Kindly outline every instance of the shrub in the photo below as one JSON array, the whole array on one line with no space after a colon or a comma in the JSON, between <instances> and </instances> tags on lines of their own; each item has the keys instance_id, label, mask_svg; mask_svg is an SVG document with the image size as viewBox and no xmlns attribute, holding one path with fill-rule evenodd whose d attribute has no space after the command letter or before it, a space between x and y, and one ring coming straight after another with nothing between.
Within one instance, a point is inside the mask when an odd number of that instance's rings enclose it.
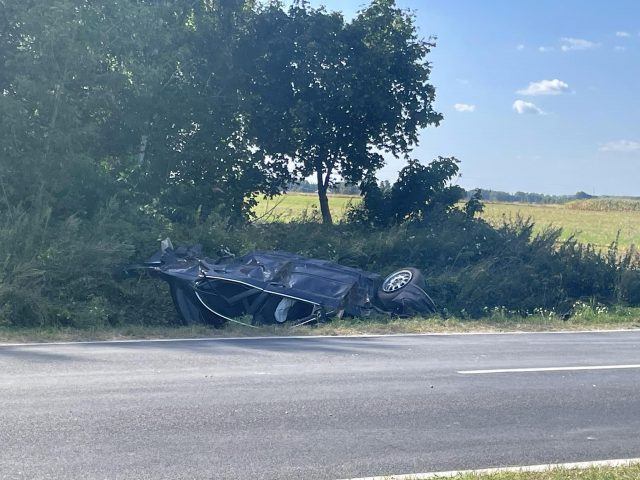
<instances>
[{"instance_id":1,"label":"shrub","mask_svg":"<svg viewBox=\"0 0 640 480\"><path fill-rule=\"evenodd\" d=\"M466 193L461 187L451 184L452 180L457 174L459 170L459 161L453 157L449 158L439 157L427 165L423 165L416 160L409 160L408 165L401 170L395 183L388 189L382 189L374 178L367 179L362 183L361 188L364 198L362 203L353 209L347 216L348 220L352 223L366 223L378 226L384 226L392 224L399 224L410 221L423 221L435 215L450 211L457 203L465 197ZM474 197L474 206L469 208L474 212L479 211L479 198Z\"/></svg>"},{"instance_id":2,"label":"shrub","mask_svg":"<svg viewBox=\"0 0 640 480\"><path fill-rule=\"evenodd\" d=\"M0 250L4 255L0 270L0 324L21 327L71 326L94 327L127 323L150 323L167 322L166 295L148 295L155 288L152 284L130 280L124 283L115 281L112 275L115 266L128 263L156 244L151 238L153 231L138 215L127 219L126 208L116 202L110 202L91 219L82 220L74 215L61 220L52 218L50 209L42 201L27 209L21 206L9 206L0 213ZM149 298L155 298L154 302L149 303Z\"/></svg>"},{"instance_id":3,"label":"shrub","mask_svg":"<svg viewBox=\"0 0 640 480\"><path fill-rule=\"evenodd\" d=\"M518 216L495 229L481 220L471 218L458 209L430 217L429 222L415 222L381 228L358 224L343 224L329 227L312 222L294 222L287 224L257 224L231 230L217 229L211 225L218 246L224 243L235 253L239 254L251 249L277 249L330 260L384 274L405 266L416 266L425 272L430 292L435 301L450 312L478 317L496 309L518 313L525 316L541 310L566 314L577 300L611 305L619 301L637 305L639 271L636 253L619 259L615 246L608 253L601 253L592 247L578 244L572 239L559 243L560 229L549 229L535 235L533 221Z\"/></svg>"}]
</instances>

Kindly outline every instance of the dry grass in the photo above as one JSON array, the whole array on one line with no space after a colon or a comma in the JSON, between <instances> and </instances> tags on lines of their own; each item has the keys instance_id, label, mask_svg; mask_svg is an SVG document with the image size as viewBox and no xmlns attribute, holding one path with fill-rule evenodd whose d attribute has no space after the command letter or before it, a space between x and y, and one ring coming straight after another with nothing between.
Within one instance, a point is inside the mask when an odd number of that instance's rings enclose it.
<instances>
[{"instance_id":1,"label":"dry grass","mask_svg":"<svg viewBox=\"0 0 640 480\"><path fill-rule=\"evenodd\" d=\"M557 469L541 472L498 473L485 475L466 474L453 477L456 480L636 480L640 479L640 464L618 467L600 467L581 470L575 469ZM412 480L420 480L419 475ZM388 478L392 480L393 476Z\"/></svg>"},{"instance_id":2,"label":"dry grass","mask_svg":"<svg viewBox=\"0 0 640 480\"><path fill-rule=\"evenodd\" d=\"M319 335L334 336L392 334L423 334L446 333L497 332L536 332L590 330L635 329L640 327L640 309L625 309L612 313L607 313L600 315L574 318L564 321L556 317L534 316L523 318L517 317L513 318L497 316L480 320L468 320L452 318L445 319L437 317L402 319L393 319L383 316L366 319L347 319L337 320L313 326L290 327L290 326L273 325L252 328L230 323L220 330L206 326L174 327L153 327L135 326L87 329L54 328L44 329L30 329L0 328L0 342L7 343L83 341L189 338L271 336L300 336Z\"/></svg>"}]
</instances>

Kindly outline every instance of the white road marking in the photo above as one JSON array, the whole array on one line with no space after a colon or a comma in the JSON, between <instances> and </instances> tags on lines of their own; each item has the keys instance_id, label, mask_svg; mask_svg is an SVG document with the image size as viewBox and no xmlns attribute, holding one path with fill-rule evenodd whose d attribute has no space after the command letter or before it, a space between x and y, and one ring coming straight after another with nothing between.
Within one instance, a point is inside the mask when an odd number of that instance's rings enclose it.
<instances>
[{"instance_id":1,"label":"white road marking","mask_svg":"<svg viewBox=\"0 0 640 480\"><path fill-rule=\"evenodd\" d=\"M633 364L631 365L610 365L588 366L547 367L533 368L490 369L484 370L467 370L459 371L456 373L469 375L480 374L511 373L536 372L547 372L570 371L581 371L604 370L627 369L640 369L640 364Z\"/></svg>"},{"instance_id":2,"label":"white road marking","mask_svg":"<svg viewBox=\"0 0 640 480\"><path fill-rule=\"evenodd\" d=\"M543 331L537 332L533 331L491 332L441 332L406 334L408 333L387 334L328 335L269 336L223 337L168 338L154 339L101 340L77 341L30 342L20 343L0 343L0 347L50 346L55 345L88 345L142 343L187 342L199 342L251 340L255 341L266 340L277 340L326 339L344 339L402 337L427 337L450 336L498 336L521 335L545 335L588 334L627 333L640 333L640 329L635 328L631 329L591 330L561 331Z\"/></svg>"},{"instance_id":3,"label":"white road marking","mask_svg":"<svg viewBox=\"0 0 640 480\"><path fill-rule=\"evenodd\" d=\"M492 468L476 470L454 471L422 473L365 477L348 479L351 480L422 480L442 478L449 478L461 476L469 474L474 475L486 475L504 473L539 472L543 472L560 469L572 470L602 467L616 467L640 464L640 458L633 458L631 459L620 459L582 462L555 464L536 465L515 467Z\"/></svg>"}]
</instances>

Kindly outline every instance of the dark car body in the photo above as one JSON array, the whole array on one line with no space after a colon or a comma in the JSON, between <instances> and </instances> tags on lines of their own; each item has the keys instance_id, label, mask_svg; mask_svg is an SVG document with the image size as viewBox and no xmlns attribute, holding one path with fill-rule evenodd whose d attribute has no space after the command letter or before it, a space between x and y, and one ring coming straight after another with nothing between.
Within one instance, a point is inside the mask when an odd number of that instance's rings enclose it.
<instances>
[{"instance_id":1,"label":"dark car body","mask_svg":"<svg viewBox=\"0 0 640 480\"><path fill-rule=\"evenodd\" d=\"M168 282L174 304L183 322L187 324L204 323L220 325L227 321L256 324L289 322L301 324L337 316L366 316L375 311L400 314L435 312L435 305L423 289L421 278L406 284L396 292L388 293L381 299L380 290L384 280L380 275L330 262L277 251L252 251L240 257L207 258L198 247L173 249L169 244L145 263L146 270Z\"/></svg>"}]
</instances>

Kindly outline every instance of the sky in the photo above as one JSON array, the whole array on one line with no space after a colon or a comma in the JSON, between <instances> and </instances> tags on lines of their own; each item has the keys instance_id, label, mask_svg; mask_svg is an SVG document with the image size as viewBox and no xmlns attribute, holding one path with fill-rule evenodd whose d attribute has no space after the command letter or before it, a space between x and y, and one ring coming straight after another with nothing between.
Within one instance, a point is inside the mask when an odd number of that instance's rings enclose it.
<instances>
[{"instance_id":1,"label":"sky","mask_svg":"<svg viewBox=\"0 0 640 480\"><path fill-rule=\"evenodd\" d=\"M419 145L411 154L425 164L438 156L456 156L461 162L461 176L456 182L466 189L479 188L513 192L520 191L550 194L570 194L582 191L597 195L640 195L640 0L396 0L399 7L413 10L421 38L437 36L436 46L427 57L433 68L430 82L436 87L436 109L444 114L440 127L429 127L421 132ZM311 0L311 5L341 11L350 19L367 2L360 0ZM404 162L389 157L387 166L380 171L379 178L393 181Z\"/></svg>"}]
</instances>

